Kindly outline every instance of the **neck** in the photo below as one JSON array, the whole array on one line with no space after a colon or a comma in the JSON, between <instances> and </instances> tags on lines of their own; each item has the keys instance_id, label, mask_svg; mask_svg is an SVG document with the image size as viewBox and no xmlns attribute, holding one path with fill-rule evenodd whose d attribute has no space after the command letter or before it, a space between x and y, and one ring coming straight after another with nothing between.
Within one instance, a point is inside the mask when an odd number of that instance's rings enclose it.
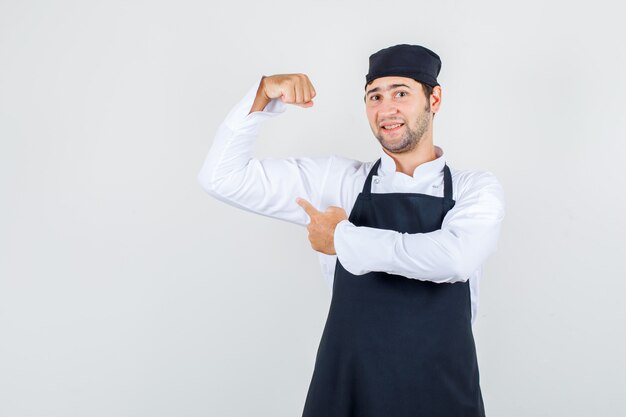
<instances>
[{"instance_id":1,"label":"neck","mask_svg":"<svg viewBox=\"0 0 626 417\"><path fill-rule=\"evenodd\" d=\"M436 159L437 157L432 141L432 136L428 137L424 136L418 145L411 152L393 153L383 148L383 151L389 155L396 162L396 171L401 172L409 176L413 176L415 169L422 164Z\"/></svg>"}]
</instances>

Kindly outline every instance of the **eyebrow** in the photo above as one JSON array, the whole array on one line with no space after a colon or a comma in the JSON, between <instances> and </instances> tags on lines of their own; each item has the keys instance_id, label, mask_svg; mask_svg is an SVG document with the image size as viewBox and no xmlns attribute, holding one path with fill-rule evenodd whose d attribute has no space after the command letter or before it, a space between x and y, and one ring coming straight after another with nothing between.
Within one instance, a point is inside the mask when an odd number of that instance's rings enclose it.
<instances>
[{"instance_id":1,"label":"eyebrow","mask_svg":"<svg viewBox=\"0 0 626 417\"><path fill-rule=\"evenodd\" d=\"M383 90L386 91L399 87L406 87L410 89L411 89L411 87L405 84L392 84ZM377 87L367 91L366 95L369 95L370 93L377 92L381 90L380 87Z\"/></svg>"}]
</instances>

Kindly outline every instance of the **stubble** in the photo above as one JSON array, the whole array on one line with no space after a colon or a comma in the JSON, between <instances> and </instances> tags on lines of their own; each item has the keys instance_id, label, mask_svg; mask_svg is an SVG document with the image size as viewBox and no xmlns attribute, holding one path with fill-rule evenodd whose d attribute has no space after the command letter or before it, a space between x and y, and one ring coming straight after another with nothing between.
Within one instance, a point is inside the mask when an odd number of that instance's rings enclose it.
<instances>
[{"instance_id":1,"label":"stubble","mask_svg":"<svg viewBox=\"0 0 626 417\"><path fill-rule=\"evenodd\" d=\"M392 144L386 141L383 137L384 133L374 132L375 136L383 148L392 153L402 153L412 151L419 143L428 129L431 116L430 103L428 100L424 110L415 118L413 129L410 123L405 124L405 128L400 140Z\"/></svg>"}]
</instances>

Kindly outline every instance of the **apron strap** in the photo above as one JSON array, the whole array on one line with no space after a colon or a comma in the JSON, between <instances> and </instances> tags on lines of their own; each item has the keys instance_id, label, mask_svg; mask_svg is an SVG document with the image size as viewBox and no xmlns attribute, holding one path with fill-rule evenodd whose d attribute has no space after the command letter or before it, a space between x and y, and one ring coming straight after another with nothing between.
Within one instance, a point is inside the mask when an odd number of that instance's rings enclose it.
<instances>
[{"instance_id":1,"label":"apron strap","mask_svg":"<svg viewBox=\"0 0 626 417\"><path fill-rule=\"evenodd\" d=\"M444 166L444 207L446 211L450 210L456 204L452 197L453 194L452 189L452 184L451 173L449 168L446 163Z\"/></svg>"},{"instance_id":2,"label":"apron strap","mask_svg":"<svg viewBox=\"0 0 626 417\"><path fill-rule=\"evenodd\" d=\"M370 199L371 191L371 185L372 177L374 173L378 174L378 168L381 162L381 158L379 158L374 164L369 173L366 179L363 189L362 194L363 194L363 198L368 199Z\"/></svg>"}]
</instances>

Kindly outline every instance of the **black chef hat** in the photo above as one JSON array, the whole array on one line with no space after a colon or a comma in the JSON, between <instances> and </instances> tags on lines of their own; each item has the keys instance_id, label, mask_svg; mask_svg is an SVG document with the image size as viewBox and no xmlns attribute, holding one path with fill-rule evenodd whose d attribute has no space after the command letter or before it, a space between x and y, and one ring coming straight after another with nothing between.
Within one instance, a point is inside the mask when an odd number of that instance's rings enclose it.
<instances>
[{"instance_id":1,"label":"black chef hat","mask_svg":"<svg viewBox=\"0 0 626 417\"><path fill-rule=\"evenodd\" d=\"M369 56L369 71L366 77L366 83L365 87L372 81L377 78L387 76L399 76L411 78L431 86L435 86L439 85L436 78L440 71L441 67L441 61L439 56L429 49L418 45L401 44L385 48Z\"/></svg>"}]
</instances>

